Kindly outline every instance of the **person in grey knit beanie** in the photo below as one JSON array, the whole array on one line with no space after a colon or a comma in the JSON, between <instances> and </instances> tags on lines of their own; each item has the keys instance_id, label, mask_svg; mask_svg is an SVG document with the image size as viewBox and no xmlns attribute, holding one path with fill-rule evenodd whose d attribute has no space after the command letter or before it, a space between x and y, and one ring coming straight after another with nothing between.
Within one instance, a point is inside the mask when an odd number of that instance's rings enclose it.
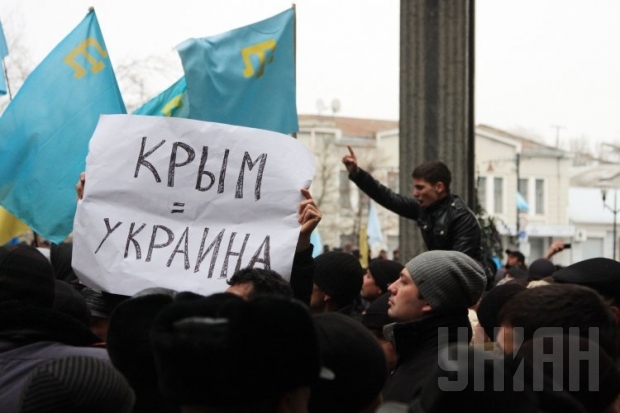
<instances>
[{"instance_id":1,"label":"person in grey knit beanie","mask_svg":"<svg viewBox=\"0 0 620 413\"><path fill-rule=\"evenodd\" d=\"M469 256L457 251L430 251L421 254L409 261L405 266L421 294L434 311L464 308L470 307L478 301L486 287L486 276L481 266Z\"/></svg>"},{"instance_id":2,"label":"person in grey knit beanie","mask_svg":"<svg viewBox=\"0 0 620 413\"><path fill-rule=\"evenodd\" d=\"M384 336L393 344L398 354L398 361L383 390L384 400L405 403L411 402L421 389L430 371L437 366L438 354L439 349L452 344L461 343L467 346L472 337L472 329L468 316L468 309L478 301L486 287L486 275L478 262L463 253L454 251L434 250L419 255L407 263L401 273L399 279L389 286L388 315L397 322L383 326Z\"/></svg>"}]
</instances>

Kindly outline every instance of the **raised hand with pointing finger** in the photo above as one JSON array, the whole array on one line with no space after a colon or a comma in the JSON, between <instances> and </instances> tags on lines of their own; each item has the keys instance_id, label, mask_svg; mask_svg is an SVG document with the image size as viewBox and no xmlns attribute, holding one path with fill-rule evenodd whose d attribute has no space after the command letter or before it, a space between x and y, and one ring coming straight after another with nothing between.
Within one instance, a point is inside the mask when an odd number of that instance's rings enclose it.
<instances>
[{"instance_id":1,"label":"raised hand with pointing finger","mask_svg":"<svg viewBox=\"0 0 620 413\"><path fill-rule=\"evenodd\" d=\"M351 146L347 146L349 153L342 158L342 161L350 175L353 176L357 175L359 168L357 162L357 158Z\"/></svg>"}]
</instances>

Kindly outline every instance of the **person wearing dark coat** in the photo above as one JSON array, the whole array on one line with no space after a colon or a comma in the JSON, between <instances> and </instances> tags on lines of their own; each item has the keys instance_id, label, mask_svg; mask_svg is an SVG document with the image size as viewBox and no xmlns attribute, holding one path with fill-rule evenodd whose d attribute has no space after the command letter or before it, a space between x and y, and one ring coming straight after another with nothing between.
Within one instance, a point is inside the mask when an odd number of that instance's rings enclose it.
<instances>
[{"instance_id":1,"label":"person wearing dark coat","mask_svg":"<svg viewBox=\"0 0 620 413\"><path fill-rule=\"evenodd\" d=\"M87 356L109 361L106 349L93 347L101 341L85 324L74 317L53 309L55 297L55 277L54 270L48 260L34 247L23 245L0 247L0 372L0 406L3 413L17 413L19 409L19 401L20 393L30 373L41 364L60 358L75 356Z\"/></svg>"},{"instance_id":2,"label":"person wearing dark coat","mask_svg":"<svg viewBox=\"0 0 620 413\"><path fill-rule=\"evenodd\" d=\"M428 250L450 250L463 252L477 261L482 263L481 234L481 227L475 215L461 198L450 193L451 173L445 164L439 161L432 161L424 163L415 168L412 174L414 191L413 198L398 194L376 180L369 173L358 166L356 157L352 149L348 147L350 153L343 157L342 161L349 172L349 178L367 195L382 206L399 215L416 221Z\"/></svg>"},{"instance_id":3,"label":"person wearing dark coat","mask_svg":"<svg viewBox=\"0 0 620 413\"><path fill-rule=\"evenodd\" d=\"M431 370L437 366L439 349L453 343L469 343L472 337L472 329L468 317L468 308L474 305L480 298L486 286L486 276L480 265L474 260L461 252L451 251L430 251L419 255L407 263L401 273L399 279L389 287L390 294L388 314L396 323L385 325L383 334L393 343L398 355L398 362L387 382L383 394L384 400L405 403L411 402Z\"/></svg>"}]
</instances>

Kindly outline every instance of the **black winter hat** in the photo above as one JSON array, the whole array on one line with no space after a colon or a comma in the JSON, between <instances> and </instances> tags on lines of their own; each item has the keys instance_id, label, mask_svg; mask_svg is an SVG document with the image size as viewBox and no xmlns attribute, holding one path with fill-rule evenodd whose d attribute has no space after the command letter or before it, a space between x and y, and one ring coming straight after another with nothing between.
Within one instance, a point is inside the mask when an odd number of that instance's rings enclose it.
<instances>
[{"instance_id":1,"label":"black winter hat","mask_svg":"<svg viewBox=\"0 0 620 413\"><path fill-rule=\"evenodd\" d=\"M310 413L357 413L370 404L380 393L387 379L388 371L387 362L383 351L376 338L356 320L339 313L327 313L314 316L321 355L322 369L321 377L311 389L311 395L308 408Z\"/></svg>"},{"instance_id":2,"label":"black winter hat","mask_svg":"<svg viewBox=\"0 0 620 413\"><path fill-rule=\"evenodd\" d=\"M482 299L477 310L478 321L491 341L495 341L494 329L499 327L498 316L500 311L506 302L519 293L527 289L526 287L515 283L508 283L492 288Z\"/></svg>"},{"instance_id":3,"label":"black winter hat","mask_svg":"<svg viewBox=\"0 0 620 413\"><path fill-rule=\"evenodd\" d=\"M45 256L34 247L22 245L0 247L0 302L16 300L43 307L52 308L55 295L55 284L54 271L50 263Z\"/></svg>"},{"instance_id":4,"label":"black winter hat","mask_svg":"<svg viewBox=\"0 0 620 413\"><path fill-rule=\"evenodd\" d=\"M371 275L375 281L375 284L381 289L383 293L387 292L388 286L399 278L400 273L405 266L395 261L387 260L375 260L369 264L369 270Z\"/></svg>"},{"instance_id":5,"label":"black winter hat","mask_svg":"<svg viewBox=\"0 0 620 413\"><path fill-rule=\"evenodd\" d=\"M316 257L315 261L316 265L314 279L314 283L340 305L345 306L351 303L359 295L363 282L363 278L364 272L358 259L351 254L340 251L329 251Z\"/></svg>"},{"instance_id":6,"label":"black winter hat","mask_svg":"<svg viewBox=\"0 0 620 413\"><path fill-rule=\"evenodd\" d=\"M581 285L593 289L605 297L614 299L619 306L620 304L620 262L606 258L599 257L581 261L568 266L552 274L552 276L556 283L565 283Z\"/></svg>"},{"instance_id":7,"label":"black winter hat","mask_svg":"<svg viewBox=\"0 0 620 413\"><path fill-rule=\"evenodd\" d=\"M54 413L58 412L75 413L87 412L92 413L131 413L134 403L135 397L129 385L122 375L111 365L106 361L91 357L81 356L75 356L55 360L38 367L31 373L24 387L21 402L21 413Z\"/></svg>"},{"instance_id":8,"label":"black winter hat","mask_svg":"<svg viewBox=\"0 0 620 413\"><path fill-rule=\"evenodd\" d=\"M362 323L367 329L382 331L384 326L395 321L389 317L388 312L389 306L388 301L391 295L389 292L382 295L373 302L362 316Z\"/></svg>"},{"instance_id":9,"label":"black winter hat","mask_svg":"<svg viewBox=\"0 0 620 413\"><path fill-rule=\"evenodd\" d=\"M166 307L156 318L150 334L162 394L180 405L197 405L211 407L232 407L246 405L280 397L288 392L301 387L310 385L317 379L320 368L319 349L312 318L307 308L297 301L277 296L260 296L250 301L246 301L232 294L221 293L204 298L176 302Z\"/></svg>"},{"instance_id":10,"label":"black winter hat","mask_svg":"<svg viewBox=\"0 0 620 413\"><path fill-rule=\"evenodd\" d=\"M56 279L55 282L55 298L53 306L54 310L59 311L72 317L79 321L90 329L91 323L91 314L84 298L80 293L80 292L67 282Z\"/></svg>"},{"instance_id":11,"label":"black winter hat","mask_svg":"<svg viewBox=\"0 0 620 413\"><path fill-rule=\"evenodd\" d=\"M537 280L541 280L552 275L556 270L556 269L552 262L547 259L543 258L539 258L531 263L528 269L528 281Z\"/></svg>"}]
</instances>

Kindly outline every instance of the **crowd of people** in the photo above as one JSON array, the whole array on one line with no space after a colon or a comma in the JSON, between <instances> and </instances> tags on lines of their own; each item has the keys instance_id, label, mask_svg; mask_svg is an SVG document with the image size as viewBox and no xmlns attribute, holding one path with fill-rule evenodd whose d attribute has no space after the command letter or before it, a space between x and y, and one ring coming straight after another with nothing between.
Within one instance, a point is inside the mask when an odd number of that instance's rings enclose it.
<instances>
[{"instance_id":1,"label":"crowd of people","mask_svg":"<svg viewBox=\"0 0 620 413\"><path fill-rule=\"evenodd\" d=\"M352 150L343 160L353 180L381 204L419 222L428 251L400 262L379 255L365 269L351 252L329 251L313 258L310 236L321 220L321 212L306 189L298 210L300 233L289 280L269 269L244 268L230 276L227 291L204 297L192 292L150 287L130 297L84 287L71 268L71 244L52 245L47 256L31 245L0 246L0 412L88 412L281 413L497 412L620 412L620 262L598 257L557 269L549 259L567 246L554 243L552 254L527 266L523 254L508 250L506 264L493 276L482 262L479 236L471 225L473 214L450 190L450 171L440 162L427 163L414 170L414 198L394 194L358 167Z\"/></svg>"}]
</instances>

